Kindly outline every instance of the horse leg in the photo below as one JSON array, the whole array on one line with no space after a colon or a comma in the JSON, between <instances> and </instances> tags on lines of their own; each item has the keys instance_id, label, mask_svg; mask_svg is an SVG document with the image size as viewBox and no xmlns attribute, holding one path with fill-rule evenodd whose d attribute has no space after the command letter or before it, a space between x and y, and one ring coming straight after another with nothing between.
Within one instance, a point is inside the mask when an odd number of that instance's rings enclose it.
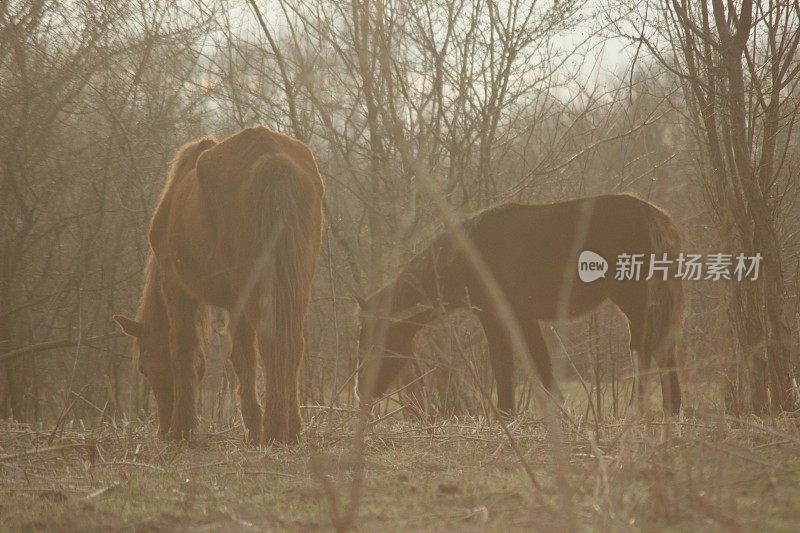
<instances>
[{"instance_id":1,"label":"horse leg","mask_svg":"<svg viewBox=\"0 0 800 533\"><path fill-rule=\"evenodd\" d=\"M165 340L164 344L154 351L147 353L145 359L140 352L138 364L140 372L145 376L147 384L152 391L156 402L156 411L159 429L157 434L161 438L165 438L170 430L174 399L174 383L171 365L168 341Z\"/></svg>"},{"instance_id":2,"label":"horse leg","mask_svg":"<svg viewBox=\"0 0 800 533\"><path fill-rule=\"evenodd\" d=\"M255 339L255 334L252 327L244 320L239 320L233 329L232 341L231 360L238 379L238 395L243 421L248 433L247 438L248 443L256 444L260 443L263 412L258 400L256 391L257 361L254 343Z\"/></svg>"},{"instance_id":3,"label":"horse leg","mask_svg":"<svg viewBox=\"0 0 800 533\"><path fill-rule=\"evenodd\" d=\"M171 425L172 413L174 405L174 384L171 370L169 366L170 362L167 360L164 369L147 376L149 384L153 392L156 402L156 410L159 427L157 435L161 438L165 438L170 430Z\"/></svg>"},{"instance_id":4,"label":"horse leg","mask_svg":"<svg viewBox=\"0 0 800 533\"><path fill-rule=\"evenodd\" d=\"M559 404L563 404L564 400L563 395L554 378L553 374L551 358L544 338L542 333L541 326L538 321L525 329L525 337L528 344L528 349L529 355L538 372L543 387Z\"/></svg>"},{"instance_id":5,"label":"horse leg","mask_svg":"<svg viewBox=\"0 0 800 533\"><path fill-rule=\"evenodd\" d=\"M490 360L498 392L498 410L502 413L510 413L514 411L513 371L514 366L512 345L505 328L498 320L481 319L489 348ZM541 326L537 322L524 328L523 334L529 356L535 367L542 385L547 392L562 404L564 398L553 376L552 365L549 352L541 331Z\"/></svg>"},{"instance_id":6,"label":"horse leg","mask_svg":"<svg viewBox=\"0 0 800 533\"><path fill-rule=\"evenodd\" d=\"M665 414L678 414L681 407L681 391L678 378L676 355L680 333L680 325L673 322L670 313L680 311L668 310L662 301L656 301L648 309L642 340L642 350L651 355L658 365L661 384L663 410Z\"/></svg>"},{"instance_id":7,"label":"horse leg","mask_svg":"<svg viewBox=\"0 0 800 533\"><path fill-rule=\"evenodd\" d=\"M172 415L169 436L174 439L188 439L197 426L196 404L199 385L203 364L202 357L198 355L200 351L196 328L196 318L198 303L182 290L165 288L165 297L170 330L169 335L170 357L174 387Z\"/></svg>"},{"instance_id":8,"label":"horse leg","mask_svg":"<svg viewBox=\"0 0 800 533\"><path fill-rule=\"evenodd\" d=\"M276 328L268 326L266 320L260 316L251 322L256 332L256 342L262 361L265 379L265 397L262 427L261 442L265 444L280 443L289 444L298 442L301 428L301 418L299 408L298 387L299 375L305 344L302 328L285 335Z\"/></svg>"},{"instance_id":9,"label":"horse leg","mask_svg":"<svg viewBox=\"0 0 800 533\"><path fill-rule=\"evenodd\" d=\"M638 316L628 317L629 323L630 336L629 347L634 368L634 386L631 392L631 397L630 402L632 406L635 402L641 408L643 408L646 396L645 379L650 370L651 354L644 343L644 337L646 322L645 317Z\"/></svg>"},{"instance_id":10,"label":"horse leg","mask_svg":"<svg viewBox=\"0 0 800 533\"><path fill-rule=\"evenodd\" d=\"M498 410L505 413L511 413L514 409L513 373L514 367L512 346L505 327L496 320L489 320L483 319L482 322L489 347L490 360L495 378L498 392ZM537 322L523 329L523 334L529 356L535 367L542 385L547 392L562 404L564 398L553 376L551 358L541 331L541 326Z\"/></svg>"},{"instance_id":11,"label":"horse leg","mask_svg":"<svg viewBox=\"0 0 800 533\"><path fill-rule=\"evenodd\" d=\"M682 401L682 395L677 372L677 366L676 355L677 343L671 343L659 350L659 356L657 360L661 376L662 400L663 408L664 412L669 414L676 415L680 412Z\"/></svg>"},{"instance_id":12,"label":"horse leg","mask_svg":"<svg viewBox=\"0 0 800 533\"><path fill-rule=\"evenodd\" d=\"M513 386L513 352L505 329L494 320L481 319L488 346L489 358L497 390L497 408L502 415L507 416L514 414L515 402Z\"/></svg>"},{"instance_id":13,"label":"horse leg","mask_svg":"<svg viewBox=\"0 0 800 533\"><path fill-rule=\"evenodd\" d=\"M630 404L642 406L645 398L645 390L643 377L649 370L652 353L647 348L644 343L647 318L647 301L646 286L642 284L636 284L631 287L625 287L625 290L611 297L614 302L626 316L628 321L630 334L629 347L634 367L634 385L631 392Z\"/></svg>"}]
</instances>

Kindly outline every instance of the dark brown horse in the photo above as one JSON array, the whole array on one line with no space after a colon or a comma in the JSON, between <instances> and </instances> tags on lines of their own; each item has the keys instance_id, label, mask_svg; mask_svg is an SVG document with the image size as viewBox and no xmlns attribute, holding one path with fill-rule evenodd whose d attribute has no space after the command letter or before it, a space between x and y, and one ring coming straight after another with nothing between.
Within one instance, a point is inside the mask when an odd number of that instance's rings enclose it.
<instances>
[{"instance_id":1,"label":"dark brown horse","mask_svg":"<svg viewBox=\"0 0 800 533\"><path fill-rule=\"evenodd\" d=\"M649 254L677 253L680 240L675 228L666 212L632 195L616 194L546 205L509 204L485 210L462 224L457 231L471 242L496 283L521 330L528 351L544 387L556 397L561 396L552 374L551 363L539 322L572 319L593 310L609 299L628 317L631 351L638 353L639 369L646 369L653 357L661 370L662 396L665 413L677 413L682 405L675 354L683 319L683 290L672 269L669 276L654 276L648 282ZM446 232L404 266L396 280L361 302L359 396L369 402L384 393L405 362L412 356L412 341L417 331L445 311L467 307L477 315L486 334L500 412L514 411L512 339L478 266L450 232ZM578 277L578 258L583 250L593 251L612 263L621 253L646 255L642 268L642 280L616 280L613 265L605 277L586 283Z\"/></svg>"},{"instance_id":2,"label":"dark brown horse","mask_svg":"<svg viewBox=\"0 0 800 533\"><path fill-rule=\"evenodd\" d=\"M254 443L293 442L298 439L301 423L298 400L298 378L305 344L303 332L321 234L321 202L324 188L313 156L306 144L263 127L246 129L220 142L208 138L193 142L178 150L149 229L151 253L147 263L144 288L136 319L113 317L127 334L134 336L140 371L147 377L156 398L160 435L186 439L196 427L196 406L199 384L205 368L200 331L207 304L229 311L233 366L238 376L240 405L249 440ZM255 388L259 354L266 379L265 402L263 412Z\"/></svg>"}]
</instances>

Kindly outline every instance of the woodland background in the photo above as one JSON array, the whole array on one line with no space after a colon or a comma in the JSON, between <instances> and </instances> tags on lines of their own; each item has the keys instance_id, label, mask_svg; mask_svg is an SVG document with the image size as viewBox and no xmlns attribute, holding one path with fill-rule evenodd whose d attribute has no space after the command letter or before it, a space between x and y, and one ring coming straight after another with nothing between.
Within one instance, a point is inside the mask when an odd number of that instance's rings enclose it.
<instances>
[{"instance_id":1,"label":"woodland background","mask_svg":"<svg viewBox=\"0 0 800 533\"><path fill-rule=\"evenodd\" d=\"M111 314L136 310L147 247L146 227L174 150L186 141L209 134L221 137L249 125L264 124L310 143L326 183L326 223L310 318L301 401L307 405L349 405L353 400L348 380L355 367L355 294L364 295L382 285L441 228L432 193L463 215L505 201L542 203L610 192L631 191L669 210L682 231L685 252L760 252L766 257L759 283L689 283L690 308L681 355L688 406L740 414L791 411L796 408L797 312L800 147L796 127L800 112L800 7L796 1L674 2L611 0L605 2L473 0L274 0L0 1L0 417L47 425L66 415L90 427L104 421L119 424L153 415L146 386L130 358L130 342L117 333ZM417 343L418 360L405 380L436 370L403 391L401 398L421 418L487 412L469 379L462 354L490 385L482 334L475 319L458 315L421 336ZM608 307L591 318L547 331L564 383L584 382L602 417L618 413L626 402L630 370L625 323L617 312ZM231 371L225 365L226 338L213 336L203 401L204 423L222 424L236 417ZM518 373L523 403L532 405L533 373L522 363Z\"/></svg>"}]
</instances>

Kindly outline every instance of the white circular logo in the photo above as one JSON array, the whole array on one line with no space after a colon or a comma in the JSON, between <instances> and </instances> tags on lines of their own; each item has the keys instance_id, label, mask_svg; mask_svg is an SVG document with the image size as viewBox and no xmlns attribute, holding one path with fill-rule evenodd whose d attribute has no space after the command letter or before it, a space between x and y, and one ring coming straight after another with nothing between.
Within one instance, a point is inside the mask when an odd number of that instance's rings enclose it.
<instances>
[{"instance_id":1,"label":"white circular logo","mask_svg":"<svg viewBox=\"0 0 800 533\"><path fill-rule=\"evenodd\" d=\"M585 249L579 256L578 261L578 273L580 280L586 283L592 282L605 277L605 274L608 270L608 263L603 257L596 253Z\"/></svg>"}]
</instances>

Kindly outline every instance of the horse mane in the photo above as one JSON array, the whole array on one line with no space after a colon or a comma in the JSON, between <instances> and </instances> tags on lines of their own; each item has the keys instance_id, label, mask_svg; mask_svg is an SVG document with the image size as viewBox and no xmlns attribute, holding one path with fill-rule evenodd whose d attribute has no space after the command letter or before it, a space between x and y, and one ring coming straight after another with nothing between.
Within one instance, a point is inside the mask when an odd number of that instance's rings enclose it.
<instances>
[{"instance_id":1,"label":"horse mane","mask_svg":"<svg viewBox=\"0 0 800 533\"><path fill-rule=\"evenodd\" d=\"M195 165L201 153L217 144L215 139L208 137L184 144L177 152L171 164L166 183L163 188L152 217L148 234L150 245L154 253L159 251L162 236L170 208L170 203L173 196L172 192L178 180Z\"/></svg>"},{"instance_id":2,"label":"horse mane","mask_svg":"<svg viewBox=\"0 0 800 533\"><path fill-rule=\"evenodd\" d=\"M176 179L179 176L186 172L189 164L193 166L202 152L216 145L218 141L212 137L205 137L200 139L188 142L178 149L175 156L172 161L164 190L165 192Z\"/></svg>"},{"instance_id":3,"label":"horse mane","mask_svg":"<svg viewBox=\"0 0 800 533\"><path fill-rule=\"evenodd\" d=\"M217 144L215 139L207 137L184 144L176 153L170 165L166 182L159 197L155 213L150 225L151 237L151 249L147 258L144 270L144 285L136 315L136 321L145 324L166 324L167 317L159 286L157 261L152 247L152 240L153 228L157 228L160 224L159 214L168 201L170 192L178 178L194 165L200 153Z\"/></svg>"},{"instance_id":4,"label":"horse mane","mask_svg":"<svg viewBox=\"0 0 800 533\"><path fill-rule=\"evenodd\" d=\"M218 141L211 137L207 137L192 141L185 144L178 149L170 165L166 181L156 206L160 206L169 195L177 179L189 170L190 165L193 167L196 163L198 158L202 152L216 145Z\"/></svg>"},{"instance_id":5,"label":"horse mane","mask_svg":"<svg viewBox=\"0 0 800 533\"><path fill-rule=\"evenodd\" d=\"M438 254L436 266L440 267L456 259L457 252L450 233L443 225L439 223L428 245L408 259L400 266L395 277L368 295L367 301L375 303L389 291L393 291L393 301L397 300L398 288L410 289L426 275L433 273L428 271L433 269L435 265L430 264L431 255ZM459 222L459 226L469 235L482 219L488 214L495 213L499 210L520 208L525 205L514 202L502 202L481 209L471 214ZM400 290L400 297L401 301L405 299L404 291ZM408 302L412 305L418 302Z\"/></svg>"},{"instance_id":6,"label":"horse mane","mask_svg":"<svg viewBox=\"0 0 800 533\"><path fill-rule=\"evenodd\" d=\"M144 285L136 315L136 320L141 323L149 325L164 324L166 320L166 313L159 285L157 263L155 259L154 254L150 252L147 259L144 270Z\"/></svg>"}]
</instances>

